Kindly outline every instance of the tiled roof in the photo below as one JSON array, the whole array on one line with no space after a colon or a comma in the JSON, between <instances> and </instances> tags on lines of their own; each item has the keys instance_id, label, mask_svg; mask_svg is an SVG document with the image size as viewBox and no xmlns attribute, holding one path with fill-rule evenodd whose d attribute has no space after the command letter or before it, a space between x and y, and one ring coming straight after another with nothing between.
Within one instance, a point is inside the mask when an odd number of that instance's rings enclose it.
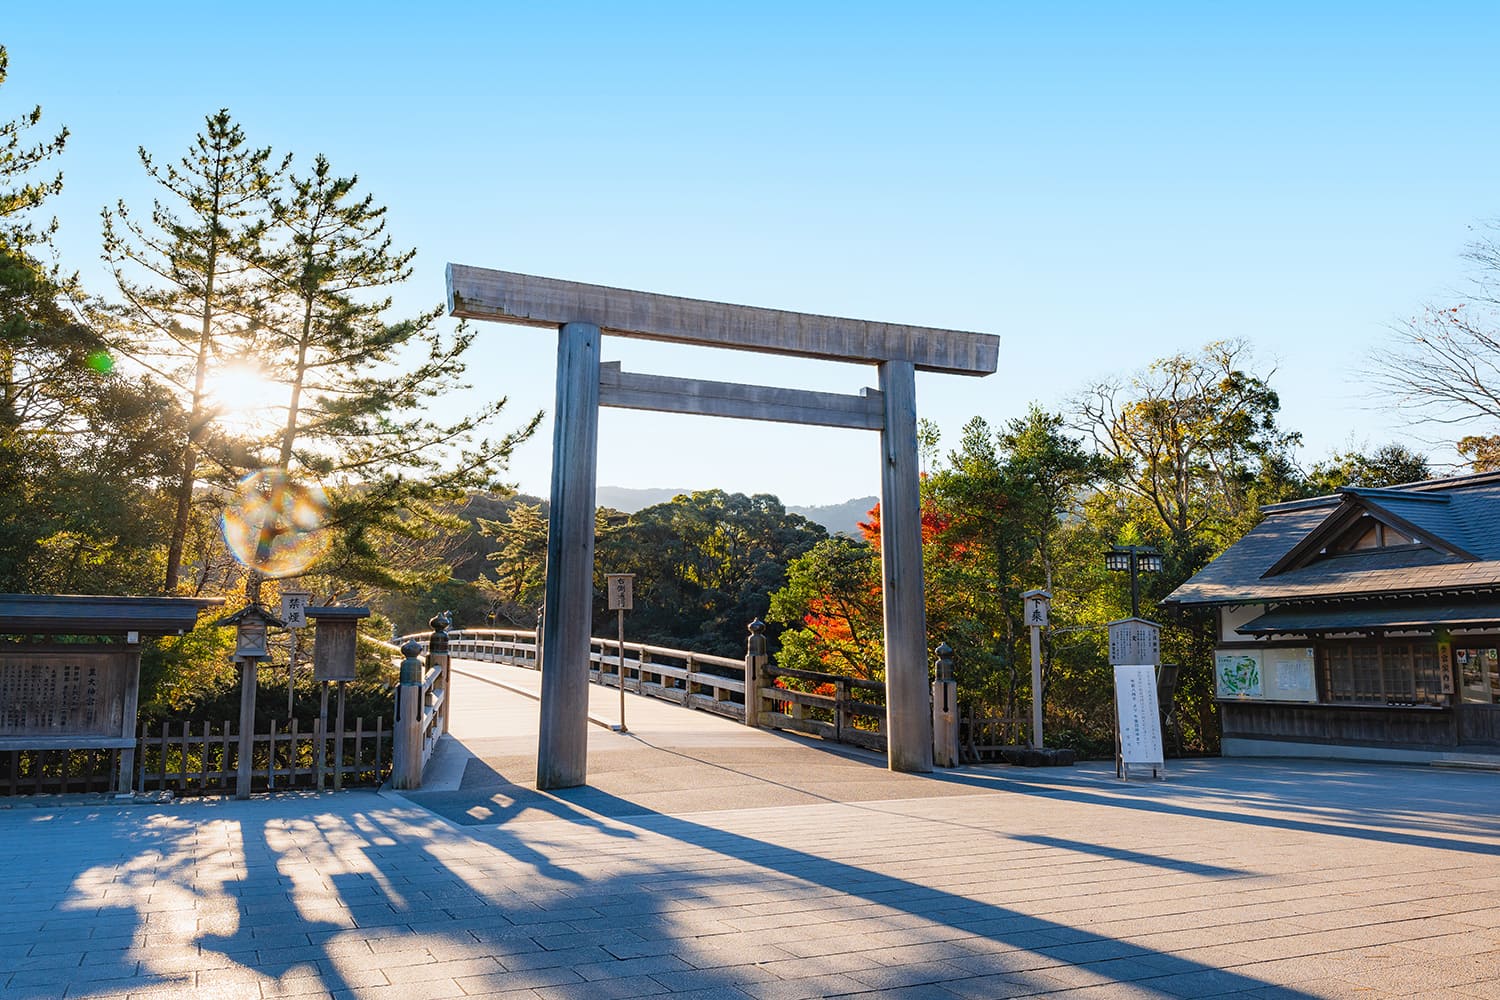
<instances>
[{"instance_id":1,"label":"tiled roof","mask_svg":"<svg viewBox=\"0 0 1500 1000\"><path fill-rule=\"evenodd\" d=\"M1261 523L1163 601L1166 606L1287 601L1500 588L1500 481L1484 476L1391 489L1345 491L1338 496L1268 507ZM1352 503L1367 508L1378 517L1383 511L1408 523L1436 542L1477 557L1471 560L1432 548L1366 549L1320 558L1269 577L1263 576L1289 551L1331 517Z\"/></svg>"},{"instance_id":2,"label":"tiled roof","mask_svg":"<svg viewBox=\"0 0 1500 1000\"><path fill-rule=\"evenodd\" d=\"M1367 604L1299 605L1278 608L1238 627L1236 631L1245 635L1264 635L1282 633L1305 634L1375 628L1394 629L1442 626L1490 625L1500 621L1500 599L1479 599L1439 601L1386 601Z\"/></svg>"}]
</instances>

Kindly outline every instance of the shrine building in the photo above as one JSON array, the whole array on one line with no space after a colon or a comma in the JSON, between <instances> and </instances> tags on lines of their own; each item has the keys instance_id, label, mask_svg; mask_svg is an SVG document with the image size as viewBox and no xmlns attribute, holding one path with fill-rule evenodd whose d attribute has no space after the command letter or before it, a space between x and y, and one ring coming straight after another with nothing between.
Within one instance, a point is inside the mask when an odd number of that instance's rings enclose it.
<instances>
[{"instance_id":1,"label":"shrine building","mask_svg":"<svg viewBox=\"0 0 1500 1000\"><path fill-rule=\"evenodd\" d=\"M1163 601L1163 607L1210 609L1216 614L1218 632L1214 666L1225 756L1300 756L1402 761L1500 761L1500 472L1379 488L1345 488L1330 496L1266 506L1261 523Z\"/></svg>"}]
</instances>

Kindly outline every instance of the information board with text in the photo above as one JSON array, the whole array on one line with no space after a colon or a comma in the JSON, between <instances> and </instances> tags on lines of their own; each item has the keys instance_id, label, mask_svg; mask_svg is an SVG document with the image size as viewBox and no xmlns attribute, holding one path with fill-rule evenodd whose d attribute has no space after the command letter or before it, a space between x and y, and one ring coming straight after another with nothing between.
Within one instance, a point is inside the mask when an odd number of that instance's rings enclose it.
<instances>
[{"instance_id":1,"label":"information board with text","mask_svg":"<svg viewBox=\"0 0 1500 1000\"><path fill-rule=\"evenodd\" d=\"M1119 773L1127 777L1131 766L1149 767L1158 774L1164 769L1164 755L1157 698L1155 665L1151 664L1114 665L1118 735Z\"/></svg>"}]
</instances>

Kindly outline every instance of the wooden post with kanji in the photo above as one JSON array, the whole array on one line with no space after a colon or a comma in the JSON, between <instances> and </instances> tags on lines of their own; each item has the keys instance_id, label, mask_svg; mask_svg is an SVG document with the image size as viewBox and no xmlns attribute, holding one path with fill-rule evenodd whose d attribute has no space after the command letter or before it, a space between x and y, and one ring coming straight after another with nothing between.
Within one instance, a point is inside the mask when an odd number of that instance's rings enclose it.
<instances>
[{"instance_id":1,"label":"wooden post with kanji","mask_svg":"<svg viewBox=\"0 0 1500 1000\"><path fill-rule=\"evenodd\" d=\"M619 688L620 705L618 731L622 733L628 732L625 715L625 652L624 623L625 611L633 609L633 586L634 574L616 573L606 575L606 582L608 609L618 611L618 657L617 680ZM603 662L600 666L601 680L603 676Z\"/></svg>"},{"instance_id":2,"label":"wooden post with kanji","mask_svg":"<svg viewBox=\"0 0 1500 1000\"><path fill-rule=\"evenodd\" d=\"M1043 701L1041 655L1041 631L1048 626L1051 595L1048 590L1029 590L1023 594L1026 623L1030 630L1032 695L1032 747L1039 750L1043 748Z\"/></svg>"}]
</instances>

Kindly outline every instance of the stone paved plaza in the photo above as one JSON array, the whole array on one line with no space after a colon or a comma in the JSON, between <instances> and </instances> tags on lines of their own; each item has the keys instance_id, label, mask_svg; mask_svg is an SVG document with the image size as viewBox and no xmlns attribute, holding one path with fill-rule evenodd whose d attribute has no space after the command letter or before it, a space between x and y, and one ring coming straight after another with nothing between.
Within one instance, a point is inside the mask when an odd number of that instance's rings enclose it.
<instances>
[{"instance_id":1,"label":"stone paved plaza","mask_svg":"<svg viewBox=\"0 0 1500 1000\"><path fill-rule=\"evenodd\" d=\"M405 797L368 791L126 805L38 803L0 810L0 999L133 996L585 999L589 998L1010 997L1500 997L1500 774L1424 767L1257 761L1169 762L1168 781L1119 783L1108 764L1049 770L965 768L928 777L888 774L875 758L754 731L717 718L630 698L630 736L590 727L590 787L546 796L529 788L537 703L520 693L536 675L469 666L508 687L459 677L455 735L431 790ZM598 690L594 710L606 722L618 694Z\"/></svg>"}]
</instances>

